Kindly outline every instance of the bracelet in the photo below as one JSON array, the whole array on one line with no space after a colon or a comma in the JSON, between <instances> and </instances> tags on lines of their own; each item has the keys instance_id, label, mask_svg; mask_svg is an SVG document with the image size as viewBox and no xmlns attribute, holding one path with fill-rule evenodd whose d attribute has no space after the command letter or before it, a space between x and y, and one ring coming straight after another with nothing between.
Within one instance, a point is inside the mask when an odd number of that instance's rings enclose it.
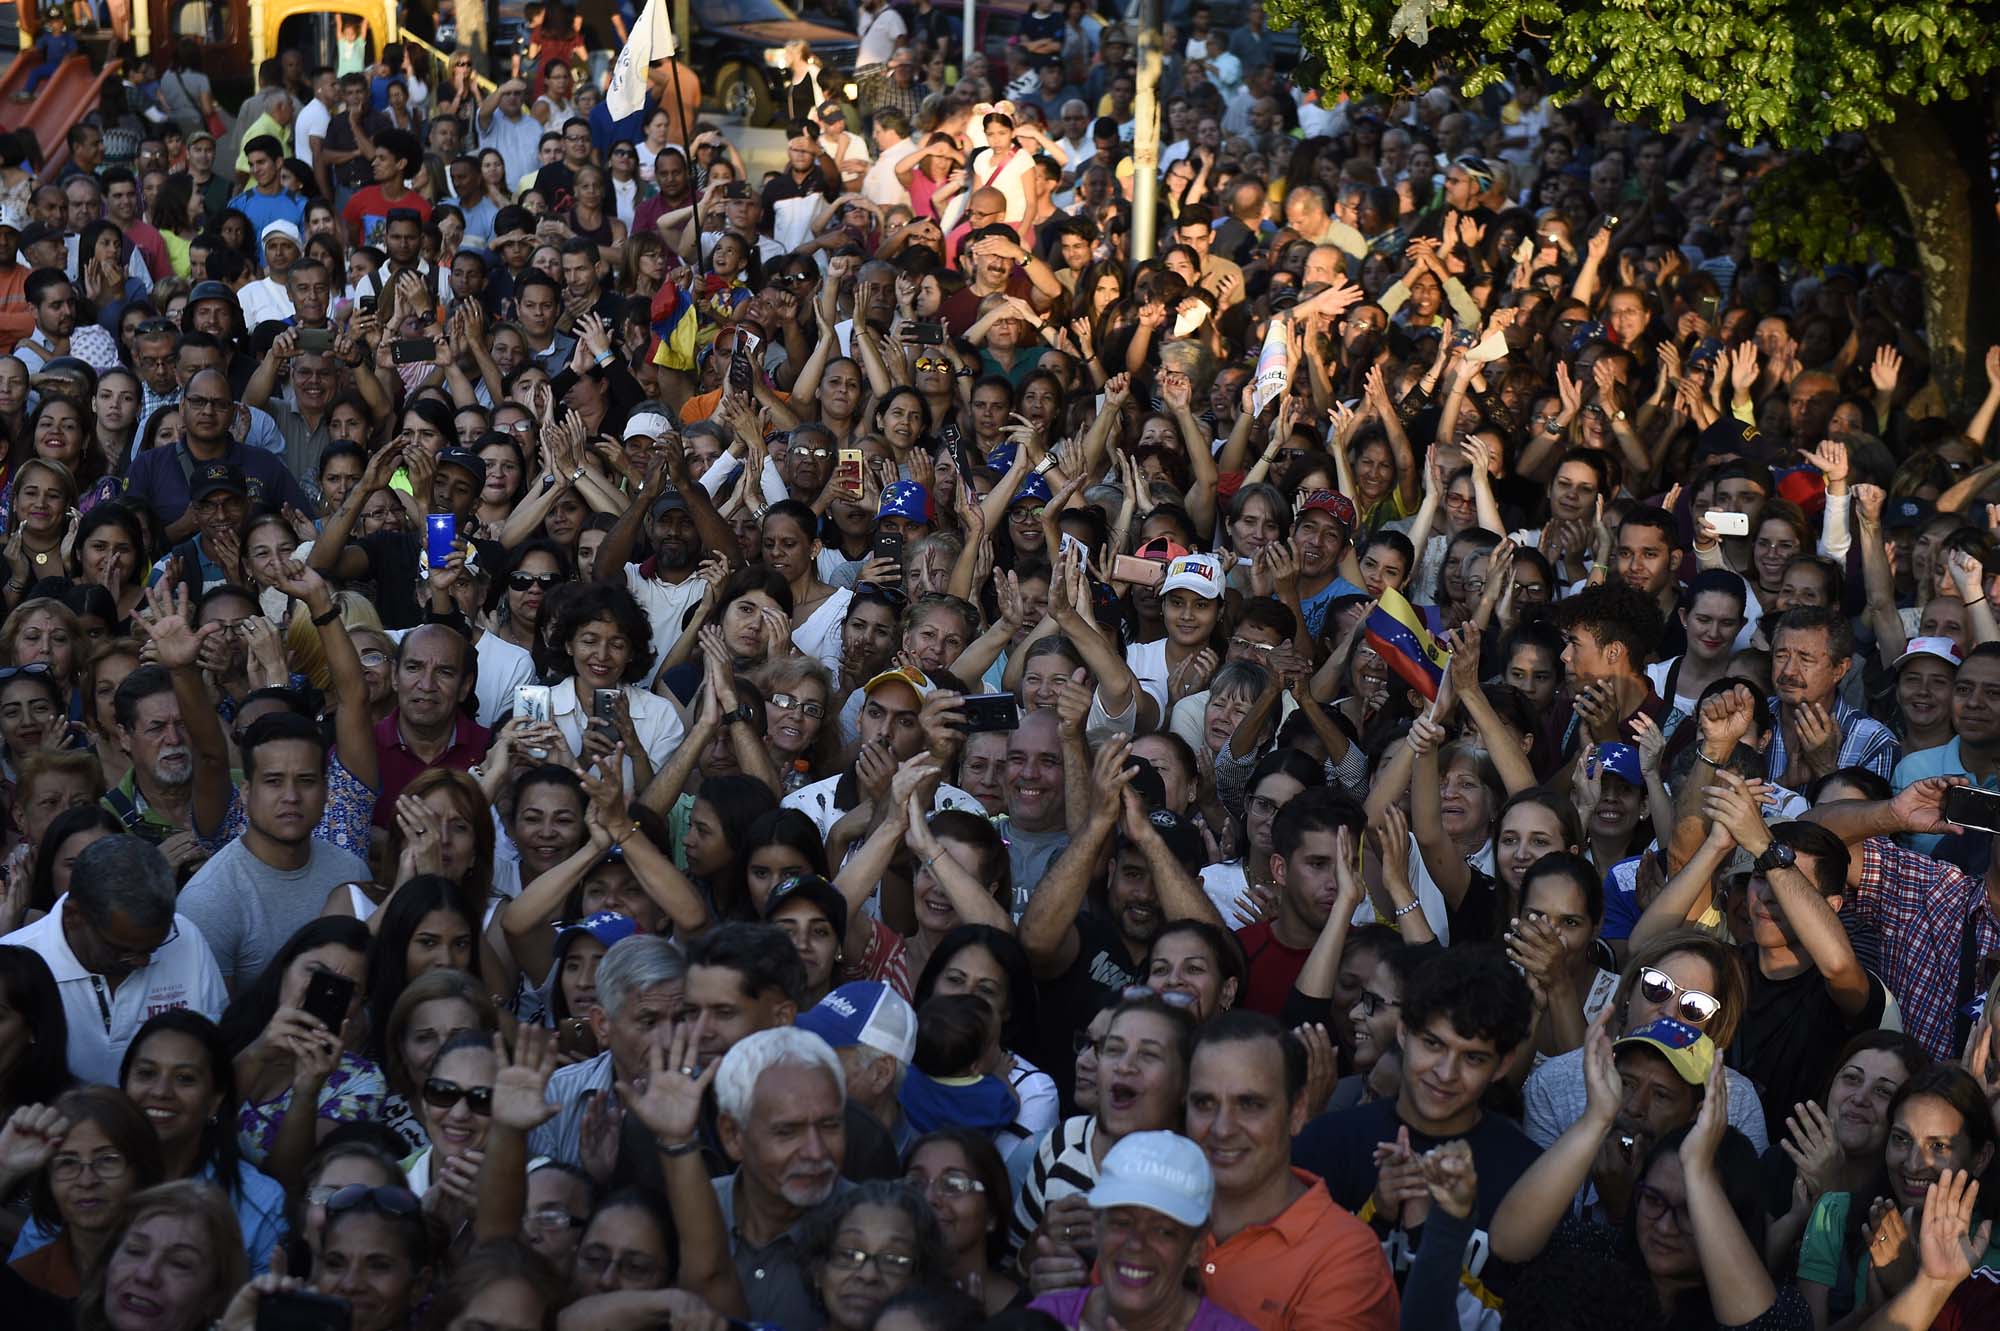
<instances>
[{"instance_id":1,"label":"bracelet","mask_svg":"<svg viewBox=\"0 0 2000 1331\"><path fill-rule=\"evenodd\" d=\"M594 363L601 367L609 365L614 359L612 352L608 349L594 358Z\"/></svg>"},{"instance_id":2,"label":"bracelet","mask_svg":"<svg viewBox=\"0 0 2000 1331\"><path fill-rule=\"evenodd\" d=\"M339 607L335 605L322 615L315 615L311 617L311 623L317 627L325 627L339 619L341 613Z\"/></svg>"},{"instance_id":3,"label":"bracelet","mask_svg":"<svg viewBox=\"0 0 2000 1331\"><path fill-rule=\"evenodd\" d=\"M1412 901L1398 908L1392 912L1392 918L1401 919L1420 908L1420 900L1413 899Z\"/></svg>"},{"instance_id":4,"label":"bracelet","mask_svg":"<svg viewBox=\"0 0 2000 1331\"><path fill-rule=\"evenodd\" d=\"M1984 594L1975 599L1963 602L1964 606L1968 609L1975 605L1981 604L1986 602L1987 598Z\"/></svg>"},{"instance_id":5,"label":"bracelet","mask_svg":"<svg viewBox=\"0 0 2000 1331\"><path fill-rule=\"evenodd\" d=\"M638 825L633 821L622 835L613 838L613 845L622 847L638 830Z\"/></svg>"},{"instance_id":6,"label":"bracelet","mask_svg":"<svg viewBox=\"0 0 2000 1331\"><path fill-rule=\"evenodd\" d=\"M701 1145L700 1137L696 1136L679 1143L657 1142L658 1151L664 1156L676 1158L691 1154L700 1149Z\"/></svg>"},{"instance_id":7,"label":"bracelet","mask_svg":"<svg viewBox=\"0 0 2000 1331\"><path fill-rule=\"evenodd\" d=\"M1720 764L1715 760L1709 757L1700 747L1698 742L1693 747L1695 758L1699 761L1719 769Z\"/></svg>"}]
</instances>

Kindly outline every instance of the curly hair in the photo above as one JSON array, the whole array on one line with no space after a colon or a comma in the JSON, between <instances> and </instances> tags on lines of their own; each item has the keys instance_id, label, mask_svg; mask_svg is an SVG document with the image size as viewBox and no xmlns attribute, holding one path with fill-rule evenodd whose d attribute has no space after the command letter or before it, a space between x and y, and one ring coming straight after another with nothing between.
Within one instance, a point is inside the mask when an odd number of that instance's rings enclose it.
<instances>
[{"instance_id":1,"label":"curly hair","mask_svg":"<svg viewBox=\"0 0 2000 1331\"><path fill-rule=\"evenodd\" d=\"M589 623L604 620L612 622L631 646L622 679L627 683L636 683L646 678L656 657L650 620L629 590L620 584L592 583L564 598L548 633L548 640L559 661L567 661L572 639Z\"/></svg>"},{"instance_id":2,"label":"curly hair","mask_svg":"<svg viewBox=\"0 0 2000 1331\"><path fill-rule=\"evenodd\" d=\"M1637 675L1663 634L1663 616L1654 598L1622 581L1612 581L1587 588L1550 606L1550 620L1559 631L1588 630L1603 647L1618 644L1624 648L1630 671Z\"/></svg>"}]
</instances>

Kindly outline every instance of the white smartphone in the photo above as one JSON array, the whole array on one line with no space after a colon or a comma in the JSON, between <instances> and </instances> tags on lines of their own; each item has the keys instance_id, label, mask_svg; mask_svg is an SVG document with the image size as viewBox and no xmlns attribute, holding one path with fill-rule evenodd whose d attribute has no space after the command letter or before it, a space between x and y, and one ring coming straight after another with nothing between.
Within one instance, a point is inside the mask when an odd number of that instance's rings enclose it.
<instances>
[{"instance_id":1,"label":"white smartphone","mask_svg":"<svg viewBox=\"0 0 2000 1331\"><path fill-rule=\"evenodd\" d=\"M1742 537L1749 535L1749 514L1717 510L1709 510L1703 515L1720 536Z\"/></svg>"},{"instance_id":2,"label":"white smartphone","mask_svg":"<svg viewBox=\"0 0 2000 1331\"><path fill-rule=\"evenodd\" d=\"M547 723L552 719L551 700L551 691L548 686L532 685L519 685L516 690L514 702L514 715L524 720L537 723Z\"/></svg>"}]
</instances>

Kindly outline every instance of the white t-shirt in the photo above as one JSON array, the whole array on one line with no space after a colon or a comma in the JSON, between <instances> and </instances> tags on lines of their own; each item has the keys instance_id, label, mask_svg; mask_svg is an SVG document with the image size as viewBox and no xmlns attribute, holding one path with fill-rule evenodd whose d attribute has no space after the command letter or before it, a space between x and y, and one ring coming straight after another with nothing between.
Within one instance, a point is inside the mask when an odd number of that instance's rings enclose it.
<instances>
[{"instance_id":1,"label":"white t-shirt","mask_svg":"<svg viewBox=\"0 0 2000 1331\"><path fill-rule=\"evenodd\" d=\"M873 14L862 13L856 26L859 43L856 59L856 68L886 63L900 42L907 34L907 27L900 13L886 2Z\"/></svg>"},{"instance_id":2,"label":"white t-shirt","mask_svg":"<svg viewBox=\"0 0 2000 1331\"><path fill-rule=\"evenodd\" d=\"M39 954L51 971L63 1002L68 1031L68 1068L80 1083L117 1085L122 1055L145 1021L160 1011L187 1008L218 1020L229 998L210 948L197 926L185 917L175 915L176 935L153 955L148 965L127 975L114 992L102 978L85 970L75 957L61 926L67 894L63 895L44 918L0 938L0 944L25 947Z\"/></svg>"},{"instance_id":3,"label":"white t-shirt","mask_svg":"<svg viewBox=\"0 0 2000 1331\"><path fill-rule=\"evenodd\" d=\"M296 118L293 130L293 140L295 155L309 166L315 165L312 141L314 137L324 138L331 120L331 111L318 97L308 99Z\"/></svg>"},{"instance_id":4,"label":"white t-shirt","mask_svg":"<svg viewBox=\"0 0 2000 1331\"><path fill-rule=\"evenodd\" d=\"M1156 702L1160 716L1169 718L1168 694L1167 639L1163 637L1155 642L1130 644L1126 649L1126 660L1141 686Z\"/></svg>"},{"instance_id":5,"label":"white t-shirt","mask_svg":"<svg viewBox=\"0 0 2000 1331\"><path fill-rule=\"evenodd\" d=\"M897 177L896 168L919 150L920 145L912 138L906 138L882 151L881 157L868 170L863 179L861 192L865 198L878 205L887 207L911 202L909 191Z\"/></svg>"},{"instance_id":6,"label":"white t-shirt","mask_svg":"<svg viewBox=\"0 0 2000 1331\"><path fill-rule=\"evenodd\" d=\"M656 665L652 676L644 683L649 687L658 674L658 664L673 647L682 632L682 621L689 609L699 603L707 585L702 579L692 574L681 583L669 583L643 576L638 563L627 563L626 568L626 585L647 616L652 628L652 645L656 655Z\"/></svg>"},{"instance_id":7,"label":"white t-shirt","mask_svg":"<svg viewBox=\"0 0 2000 1331\"><path fill-rule=\"evenodd\" d=\"M535 682L535 671L531 653L492 632L482 634L474 649L477 662L477 677L475 688L478 722L491 729L503 714L511 712L517 687Z\"/></svg>"}]
</instances>

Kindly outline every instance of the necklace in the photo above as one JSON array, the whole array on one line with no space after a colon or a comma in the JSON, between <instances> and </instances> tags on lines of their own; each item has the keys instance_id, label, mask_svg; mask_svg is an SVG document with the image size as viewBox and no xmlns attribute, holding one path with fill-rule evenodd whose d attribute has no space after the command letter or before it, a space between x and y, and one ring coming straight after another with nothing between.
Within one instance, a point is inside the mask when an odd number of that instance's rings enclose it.
<instances>
[{"instance_id":1,"label":"necklace","mask_svg":"<svg viewBox=\"0 0 2000 1331\"><path fill-rule=\"evenodd\" d=\"M46 551L35 552L33 556L34 563L38 566L45 566L49 561L50 557L50 553Z\"/></svg>"}]
</instances>

